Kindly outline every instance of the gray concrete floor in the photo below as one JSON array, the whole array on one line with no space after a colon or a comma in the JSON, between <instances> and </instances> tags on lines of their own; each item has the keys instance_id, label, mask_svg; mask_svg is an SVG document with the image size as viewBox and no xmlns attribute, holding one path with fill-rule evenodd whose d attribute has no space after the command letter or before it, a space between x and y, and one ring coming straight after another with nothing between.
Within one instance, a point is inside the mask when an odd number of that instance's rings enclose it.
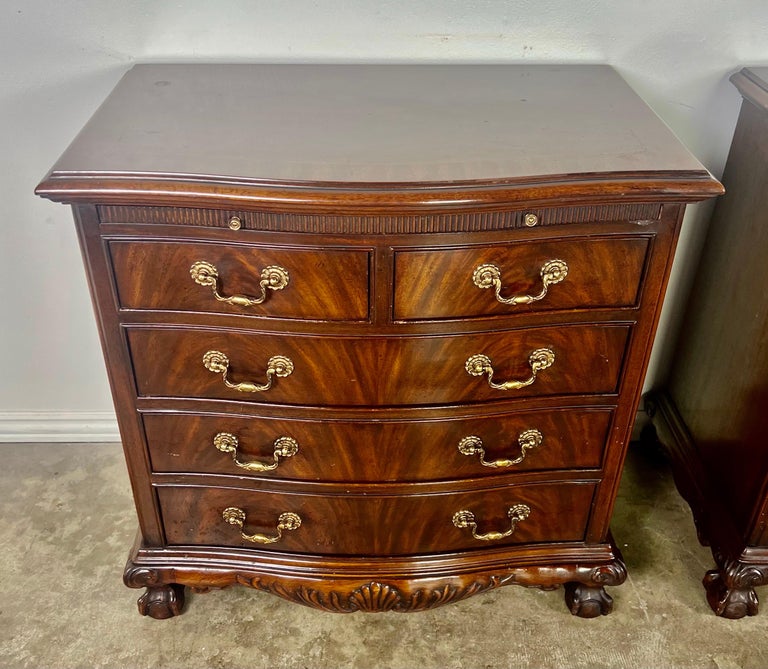
<instances>
[{"instance_id":1,"label":"gray concrete floor","mask_svg":"<svg viewBox=\"0 0 768 669\"><path fill-rule=\"evenodd\" d=\"M648 667L698 668L768 667L768 608L757 617L735 621L718 619L708 609L699 580L712 563L708 550L698 546L689 511L677 495L665 465L653 454L636 450L630 454L612 529L630 570L626 584L610 589L615 601L614 614L594 620L576 619L566 612L561 591L547 592L510 586L423 614L329 614L306 608L242 587L189 596L186 612L179 617L161 622L139 616L134 602L139 592L122 586L121 571L136 529L130 492L119 445L111 444L0 444L0 561L4 592L0 602L0 667L136 667L365 668Z\"/></svg>"}]
</instances>

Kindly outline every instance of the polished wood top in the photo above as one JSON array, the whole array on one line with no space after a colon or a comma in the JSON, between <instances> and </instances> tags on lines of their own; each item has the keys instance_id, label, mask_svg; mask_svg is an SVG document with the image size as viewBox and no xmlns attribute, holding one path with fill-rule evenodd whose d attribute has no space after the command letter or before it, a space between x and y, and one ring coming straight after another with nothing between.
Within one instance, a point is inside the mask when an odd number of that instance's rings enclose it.
<instances>
[{"instance_id":1,"label":"polished wood top","mask_svg":"<svg viewBox=\"0 0 768 669\"><path fill-rule=\"evenodd\" d=\"M655 189L706 196L719 192L719 185L611 67L596 65L147 65L131 68L59 161L37 192L54 199L78 199L84 190L148 190L147 179L248 185L270 188L290 186L379 190L436 186L497 187L504 184L605 179L673 181ZM108 186L93 179L112 179Z\"/></svg>"}]
</instances>

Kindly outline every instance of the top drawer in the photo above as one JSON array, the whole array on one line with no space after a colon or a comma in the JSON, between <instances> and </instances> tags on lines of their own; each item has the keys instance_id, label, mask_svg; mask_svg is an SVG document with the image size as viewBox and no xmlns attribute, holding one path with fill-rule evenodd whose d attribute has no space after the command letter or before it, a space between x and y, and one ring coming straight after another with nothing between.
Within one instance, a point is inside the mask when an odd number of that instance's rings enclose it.
<instances>
[{"instance_id":1,"label":"top drawer","mask_svg":"<svg viewBox=\"0 0 768 669\"><path fill-rule=\"evenodd\" d=\"M561 240L542 240L447 249L403 250L395 254L394 320L417 320L495 316L537 311L609 307L632 307L637 304L641 279L650 240L647 236L602 238L586 237Z\"/></svg>"},{"instance_id":2,"label":"top drawer","mask_svg":"<svg viewBox=\"0 0 768 669\"><path fill-rule=\"evenodd\" d=\"M369 311L369 254L368 250L283 248L252 245L177 241L113 241L109 245L115 274L119 303L122 308L206 312L279 318L362 321L367 320Z\"/></svg>"}]
</instances>

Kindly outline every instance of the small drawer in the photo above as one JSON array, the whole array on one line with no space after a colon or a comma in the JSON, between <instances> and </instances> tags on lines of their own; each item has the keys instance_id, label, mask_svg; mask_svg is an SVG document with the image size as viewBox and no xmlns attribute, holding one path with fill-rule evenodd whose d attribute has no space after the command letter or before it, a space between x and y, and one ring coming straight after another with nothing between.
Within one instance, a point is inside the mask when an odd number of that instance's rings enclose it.
<instances>
[{"instance_id":1,"label":"small drawer","mask_svg":"<svg viewBox=\"0 0 768 669\"><path fill-rule=\"evenodd\" d=\"M137 309L216 313L277 318L349 321L367 321L369 312L369 252L364 250L306 249L179 241L114 241L109 244L120 306L124 309Z\"/></svg>"},{"instance_id":2,"label":"small drawer","mask_svg":"<svg viewBox=\"0 0 768 669\"><path fill-rule=\"evenodd\" d=\"M406 496L379 494L364 495L311 495L212 487L158 486L157 490L167 542L174 545L207 545L243 547L301 553L348 555L400 555L434 553L529 543L575 541L583 540L596 485L594 481L531 484L465 492ZM258 541L243 539L243 534L260 536Z\"/></svg>"},{"instance_id":3,"label":"small drawer","mask_svg":"<svg viewBox=\"0 0 768 669\"><path fill-rule=\"evenodd\" d=\"M629 324L599 324L555 326L469 335L354 338L350 337L259 334L186 328L129 327L128 336L140 396L180 397L323 406L449 405L538 396L615 393L630 329Z\"/></svg>"},{"instance_id":4,"label":"small drawer","mask_svg":"<svg viewBox=\"0 0 768 669\"><path fill-rule=\"evenodd\" d=\"M153 470L159 472L189 472L255 476L281 479L334 482L353 481L361 482L434 481L490 476L524 471L599 468L612 414L612 408L574 408L449 418L396 421L291 420L282 418L158 413L143 416Z\"/></svg>"},{"instance_id":5,"label":"small drawer","mask_svg":"<svg viewBox=\"0 0 768 669\"><path fill-rule=\"evenodd\" d=\"M542 240L450 249L398 251L395 256L394 319L403 321L509 315L538 311L615 307L634 307L638 302L640 284L650 239L647 235L638 237L579 238L551 241Z\"/></svg>"}]
</instances>

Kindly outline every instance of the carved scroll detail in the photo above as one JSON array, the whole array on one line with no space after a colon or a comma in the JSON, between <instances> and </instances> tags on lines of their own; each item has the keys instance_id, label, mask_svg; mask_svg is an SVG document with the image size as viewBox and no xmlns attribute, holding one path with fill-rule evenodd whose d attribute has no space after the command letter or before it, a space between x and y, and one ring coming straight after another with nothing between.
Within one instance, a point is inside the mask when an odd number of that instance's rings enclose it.
<instances>
[{"instance_id":1,"label":"carved scroll detail","mask_svg":"<svg viewBox=\"0 0 768 669\"><path fill-rule=\"evenodd\" d=\"M733 619L756 615L759 610L759 600L754 588L768 583L768 565L757 565L726 557L721 551L715 549L712 552L719 569L708 571L705 575L703 581L709 605L718 616Z\"/></svg>"},{"instance_id":2,"label":"carved scroll detail","mask_svg":"<svg viewBox=\"0 0 768 669\"><path fill-rule=\"evenodd\" d=\"M268 581L262 577L256 577L240 580L246 585L310 607L339 613L396 611L397 612L410 612L430 609L514 582L514 574L504 576L492 576L476 580L462 586L448 584L434 588L414 588L407 593L393 585L376 581L371 581L351 590L332 590L326 591L303 585L295 587L279 581Z\"/></svg>"},{"instance_id":3,"label":"carved scroll detail","mask_svg":"<svg viewBox=\"0 0 768 669\"><path fill-rule=\"evenodd\" d=\"M312 608L338 613L394 611L399 612L413 612L431 609L510 584L552 590L565 584L575 596L570 597L569 606L578 615L587 616L598 602L601 613L608 613L610 601L602 587L622 584L627 573L618 554L612 561L600 564L588 563L510 567L497 574L489 570L470 574L436 577L398 575L384 579L360 579L350 575L336 574L331 577L321 574L303 577L262 571L245 567L217 569L206 565L137 565L129 560L124 578L129 587L146 587L154 591L169 586L177 589L186 584L193 589L222 588L237 584L254 588ZM151 594L159 607L162 592ZM169 601L165 610L171 610ZM574 608L574 601L580 604Z\"/></svg>"}]
</instances>

